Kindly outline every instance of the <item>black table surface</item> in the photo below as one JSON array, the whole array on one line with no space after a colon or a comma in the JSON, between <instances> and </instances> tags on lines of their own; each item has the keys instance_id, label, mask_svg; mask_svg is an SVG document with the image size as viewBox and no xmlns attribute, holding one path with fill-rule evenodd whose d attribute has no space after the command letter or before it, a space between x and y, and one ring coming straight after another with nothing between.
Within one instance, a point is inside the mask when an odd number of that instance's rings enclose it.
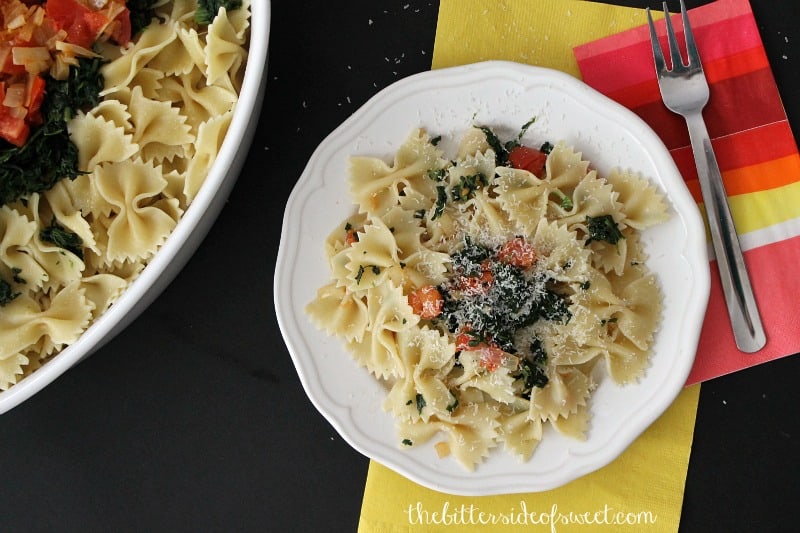
<instances>
[{"instance_id":1,"label":"black table surface","mask_svg":"<svg viewBox=\"0 0 800 533\"><path fill-rule=\"evenodd\" d=\"M405 76L430 69L439 1L421 0L323 2L273 1L267 89L257 133L234 191L214 227L184 270L140 318L109 344L29 400L0 417L0 530L8 531L356 531L369 460L349 447L306 398L278 328L273 305L272 281L285 203L309 156L326 135L380 89ZM797 493L800 468L799 357L792 356L709 381L702 386L681 522L681 531L791 531L800 513L791 497ZM752 0L753 10L794 132L800 128L800 5L795 1ZM616 1L621 5L661 8L660 2Z\"/></svg>"}]
</instances>

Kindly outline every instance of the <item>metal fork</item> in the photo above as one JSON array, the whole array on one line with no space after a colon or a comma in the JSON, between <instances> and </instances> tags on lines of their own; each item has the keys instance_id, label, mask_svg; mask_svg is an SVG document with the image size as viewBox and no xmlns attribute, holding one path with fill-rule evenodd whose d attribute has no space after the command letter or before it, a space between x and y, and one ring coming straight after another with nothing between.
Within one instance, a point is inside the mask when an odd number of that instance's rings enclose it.
<instances>
[{"instance_id":1,"label":"metal fork","mask_svg":"<svg viewBox=\"0 0 800 533\"><path fill-rule=\"evenodd\" d=\"M702 114L703 109L709 100L709 87L701 63L683 0L681 0L681 15L688 57L688 62L683 62L666 2L663 4L672 68L667 67L649 8L647 14L658 82L663 101L667 108L685 118L689 132L714 251L718 263L721 282L736 343L741 351L751 353L758 351L766 344L766 338L746 267L718 165Z\"/></svg>"}]
</instances>

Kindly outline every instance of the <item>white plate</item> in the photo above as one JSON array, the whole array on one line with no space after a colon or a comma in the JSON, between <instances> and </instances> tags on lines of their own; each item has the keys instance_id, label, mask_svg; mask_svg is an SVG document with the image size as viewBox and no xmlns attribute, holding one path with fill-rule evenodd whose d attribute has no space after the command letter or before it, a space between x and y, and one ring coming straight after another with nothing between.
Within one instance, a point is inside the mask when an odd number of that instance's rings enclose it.
<instances>
[{"instance_id":1,"label":"white plate","mask_svg":"<svg viewBox=\"0 0 800 533\"><path fill-rule=\"evenodd\" d=\"M271 16L271 3L267 0L252 2L248 54L243 83L231 123L219 152L199 192L166 241L139 276L111 307L88 328L77 341L52 358L43 366L7 390L0 392L0 415L37 393L77 363L92 354L125 328L165 289L187 262L205 237L225 203L236 181L247 154L256 127L265 87L267 59Z\"/></svg>"},{"instance_id":2,"label":"white plate","mask_svg":"<svg viewBox=\"0 0 800 533\"><path fill-rule=\"evenodd\" d=\"M475 495L541 491L554 488L609 464L669 406L683 387L692 366L708 298L710 281L703 220L668 151L652 130L636 115L573 78L560 72L506 62L494 61L416 74L381 91L327 137L314 153L287 202L275 276L275 305L281 330L307 394L318 409L353 448L424 486L452 494ZM354 362L339 339L328 336L312 325L302 309L331 278L322 244L333 228L356 209L346 189L347 161L352 154L390 158L414 127L421 127L452 142L473 124L491 126L504 138L509 138L533 116L537 119L525 138L568 142L602 173L616 167L635 169L650 177L667 194L673 210L669 222L646 231L643 237L649 256L648 265L658 276L665 295L663 322L655 343L652 365L641 382L621 388L605 379L591 397L592 424L586 441L572 440L548 429L531 459L523 464L499 447L470 474L452 458L438 459L432 443L408 449L399 445L392 416L381 408L387 389Z\"/></svg>"}]
</instances>

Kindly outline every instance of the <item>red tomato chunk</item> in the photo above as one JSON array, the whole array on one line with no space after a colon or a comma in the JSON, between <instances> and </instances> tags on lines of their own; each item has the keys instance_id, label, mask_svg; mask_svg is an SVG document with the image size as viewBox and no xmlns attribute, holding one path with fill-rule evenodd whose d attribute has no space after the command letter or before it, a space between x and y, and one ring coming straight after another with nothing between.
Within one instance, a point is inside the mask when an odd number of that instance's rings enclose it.
<instances>
[{"instance_id":1,"label":"red tomato chunk","mask_svg":"<svg viewBox=\"0 0 800 533\"><path fill-rule=\"evenodd\" d=\"M443 310L444 300L439 290L434 285L426 285L410 292L408 296L408 301L414 313L424 319L431 319L437 317Z\"/></svg>"}]
</instances>

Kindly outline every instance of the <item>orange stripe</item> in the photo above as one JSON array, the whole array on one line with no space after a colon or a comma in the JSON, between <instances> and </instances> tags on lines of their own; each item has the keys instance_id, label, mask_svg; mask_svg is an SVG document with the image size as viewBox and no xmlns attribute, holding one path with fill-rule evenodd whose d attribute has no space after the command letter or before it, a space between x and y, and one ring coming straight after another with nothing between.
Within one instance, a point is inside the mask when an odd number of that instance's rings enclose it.
<instances>
[{"instance_id":1,"label":"orange stripe","mask_svg":"<svg viewBox=\"0 0 800 533\"><path fill-rule=\"evenodd\" d=\"M715 60L707 62L703 62L703 68L709 82L713 83L767 68L770 66L763 47L758 47L740 52Z\"/></svg>"},{"instance_id":2,"label":"orange stripe","mask_svg":"<svg viewBox=\"0 0 800 533\"><path fill-rule=\"evenodd\" d=\"M791 184L800 181L800 156L796 153L793 155L754 165L722 172L723 180L728 196L733 196L773 189ZM679 166L687 182L687 186L696 202L703 202L698 179L694 170L693 179L686 179L688 171L686 163L682 162ZM691 167L695 168L692 160Z\"/></svg>"}]
</instances>

